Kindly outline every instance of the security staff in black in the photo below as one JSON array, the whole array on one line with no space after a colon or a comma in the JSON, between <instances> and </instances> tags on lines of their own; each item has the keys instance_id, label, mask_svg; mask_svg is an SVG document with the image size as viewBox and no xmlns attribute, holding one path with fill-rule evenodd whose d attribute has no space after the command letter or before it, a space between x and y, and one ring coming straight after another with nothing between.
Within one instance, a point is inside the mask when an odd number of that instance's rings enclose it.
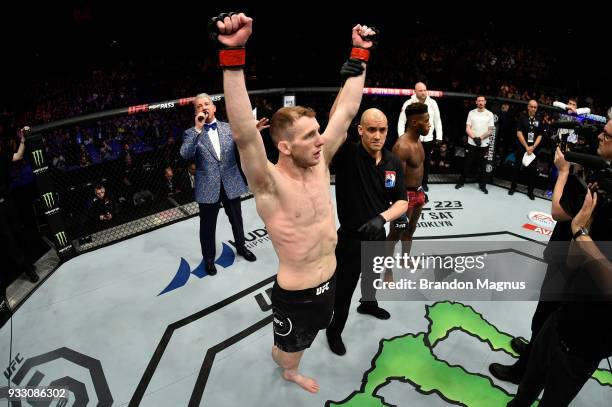
<instances>
[{"instance_id":1,"label":"security staff in black","mask_svg":"<svg viewBox=\"0 0 612 407\"><path fill-rule=\"evenodd\" d=\"M523 166L522 161L525 153L531 156L536 154L536 150L542 139L542 124L541 119L537 116L538 102L531 99L528 103L528 109L519 116L517 128L517 143L515 147L515 156L516 160L513 167L512 182L508 195L513 195L516 189L520 169ZM534 191L535 181L537 173L537 158L534 157L532 161L526 167L528 178L528 195L531 200L535 199Z\"/></svg>"},{"instance_id":2,"label":"security staff in black","mask_svg":"<svg viewBox=\"0 0 612 407\"><path fill-rule=\"evenodd\" d=\"M399 218L407 211L407 206L403 167L400 161L388 150L383 149L388 128L388 122L384 113L377 109L368 109L362 114L358 130L361 140L358 144L347 140L334 157L333 165L336 176L336 202L340 225L336 250L336 296L332 321L326 331L330 349L337 355L346 354L346 349L341 337L348 316L351 299L361 273L361 241L384 241L386 237L385 223ZM379 307L375 299L374 274L372 270L361 276L361 303L357 309L360 313L372 315L380 319L387 319L391 316L387 311Z\"/></svg>"}]
</instances>

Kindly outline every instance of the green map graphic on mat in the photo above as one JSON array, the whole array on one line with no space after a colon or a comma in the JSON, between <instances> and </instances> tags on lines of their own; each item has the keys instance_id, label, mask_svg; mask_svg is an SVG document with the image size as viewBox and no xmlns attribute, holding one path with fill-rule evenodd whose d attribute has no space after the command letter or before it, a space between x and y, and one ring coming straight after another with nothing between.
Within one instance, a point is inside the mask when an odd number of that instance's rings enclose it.
<instances>
[{"instance_id":1,"label":"green map graphic on mat","mask_svg":"<svg viewBox=\"0 0 612 407\"><path fill-rule=\"evenodd\" d=\"M436 394L449 403L475 407L505 406L513 396L501 387L496 386L489 377L468 371L460 366L452 365L434 355L433 348L455 330L460 330L485 343L494 351L502 351L514 357L518 356L511 348L510 343L512 336L499 330L471 307L460 303L445 301L426 306L426 317L429 322L428 333L407 334L380 341L379 349L372 361L372 368L365 373L362 387L340 402L327 401L326 406L359 407L392 406L377 394L380 389L395 380L411 384L418 391L424 394ZM612 372L599 368L591 377L602 385L612 386Z\"/></svg>"}]
</instances>

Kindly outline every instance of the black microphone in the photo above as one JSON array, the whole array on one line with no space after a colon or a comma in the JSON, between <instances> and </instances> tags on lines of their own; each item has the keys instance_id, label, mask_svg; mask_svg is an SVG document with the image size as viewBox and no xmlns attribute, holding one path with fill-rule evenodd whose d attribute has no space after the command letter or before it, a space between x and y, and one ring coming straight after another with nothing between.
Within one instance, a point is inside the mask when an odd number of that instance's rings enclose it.
<instances>
[{"instance_id":1,"label":"black microphone","mask_svg":"<svg viewBox=\"0 0 612 407\"><path fill-rule=\"evenodd\" d=\"M581 123L577 122L567 121L558 121L550 124L549 127L552 129L570 129L574 130L580 127Z\"/></svg>"},{"instance_id":2,"label":"black microphone","mask_svg":"<svg viewBox=\"0 0 612 407\"><path fill-rule=\"evenodd\" d=\"M203 122L206 118L207 116L208 118L208 113L207 111L203 111L204 116L198 116L198 120L199 122Z\"/></svg>"},{"instance_id":3,"label":"black microphone","mask_svg":"<svg viewBox=\"0 0 612 407\"><path fill-rule=\"evenodd\" d=\"M564 154L565 161L579 164L585 167L591 168L596 170L600 170L608 168L610 166L605 159L597 155L593 155L573 152L569 151Z\"/></svg>"},{"instance_id":4,"label":"black microphone","mask_svg":"<svg viewBox=\"0 0 612 407\"><path fill-rule=\"evenodd\" d=\"M550 125L551 129L570 129L575 131L579 134L587 136L595 136L603 131L602 127L594 124L581 123L577 122L562 122L555 122Z\"/></svg>"},{"instance_id":5,"label":"black microphone","mask_svg":"<svg viewBox=\"0 0 612 407\"><path fill-rule=\"evenodd\" d=\"M592 124L581 124L577 129L588 133L597 134L597 135L603 131L603 128L600 126Z\"/></svg>"}]
</instances>

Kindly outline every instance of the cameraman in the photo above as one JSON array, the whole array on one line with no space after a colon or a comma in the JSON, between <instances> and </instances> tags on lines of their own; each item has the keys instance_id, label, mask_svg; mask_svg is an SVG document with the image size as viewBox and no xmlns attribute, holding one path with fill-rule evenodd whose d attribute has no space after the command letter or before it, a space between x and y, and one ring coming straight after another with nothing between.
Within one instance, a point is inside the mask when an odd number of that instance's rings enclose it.
<instances>
[{"instance_id":1,"label":"cameraman","mask_svg":"<svg viewBox=\"0 0 612 407\"><path fill-rule=\"evenodd\" d=\"M558 170L558 176L553 190L552 201L552 217L557 220L544 255L547 265L546 273L542 286L540 298L533 316L531 325L532 335L532 340L536 338L549 316L555 312L561 304L561 295L564 285L563 272L572 235L569 215L564 212L560 205L560 199L570 174L570 163L566 161L558 146L557 148L554 163ZM519 359L512 365L503 365L499 363L493 363L488 367L491 374L498 379L516 384L520 383L526 371L532 348L532 342L526 343L515 337L511 342L512 349L519 354Z\"/></svg>"},{"instance_id":2,"label":"cameraman","mask_svg":"<svg viewBox=\"0 0 612 407\"><path fill-rule=\"evenodd\" d=\"M571 223L574 239L570 253L576 248L583 258L575 268L568 265L568 282L566 286L566 300L546 321L534 342L526 371L514 399L507 405L508 407L531 406L543 389L544 391L539 406L568 406L597 368L602 359L612 356L612 325L609 320L612 313L612 265L608 257L590 236L587 228L593 220L593 215L597 202L597 193L587 190L583 206L573 219ZM568 258L572 260L577 256L572 255Z\"/></svg>"},{"instance_id":3,"label":"cameraman","mask_svg":"<svg viewBox=\"0 0 612 407\"><path fill-rule=\"evenodd\" d=\"M578 109L577 98L572 97L568 99L567 104L557 101L552 104L554 106L567 111L567 113L559 116L559 121L564 122L576 122L577 120L576 116L590 114L590 109L585 107ZM557 133L558 137L565 142L576 144L578 140L578 136L574 130L570 129L560 128Z\"/></svg>"},{"instance_id":4,"label":"cameraman","mask_svg":"<svg viewBox=\"0 0 612 407\"><path fill-rule=\"evenodd\" d=\"M571 217L561 206L560 201L566 184L570 174L570 165L566 160L561 150L557 146L554 163L558 170L558 177L554 187L552 199L552 216L557 221L544 255L548 266L542 286L542 293L532 320L531 328L532 332L532 339L535 339L546 321L561 305L561 298L559 294L563 291L565 283L563 272L566 268L566 261L569 245L573 235L570 222ZM520 383L525 373L533 344L526 344L516 337L511 343L512 347L520 356L516 363L512 365L503 365L495 362L489 366L490 373L498 379L516 384ZM612 158L612 139L610 135L612 131L612 121L609 121L599 136L598 155L602 157L609 162ZM599 227L605 231L605 227ZM609 238L601 240L612 240Z\"/></svg>"},{"instance_id":5,"label":"cameraman","mask_svg":"<svg viewBox=\"0 0 612 407\"><path fill-rule=\"evenodd\" d=\"M527 367L515 397L507 406L530 406L537 398L543 388L544 393L539 406L566 406L573 400L603 358L612 356L612 324L609 320L612 313L612 266L609 260L611 254L601 242L612 240L611 231L607 224L610 215L608 206L600 206L597 211L607 211L595 219L598 194L588 187L581 210L571 219L571 232L574 239L565 268L567 272L564 301L549 317L537 333L532 327L534 340ZM597 153L609 163L612 159L612 121L608 121L599 137ZM553 212L558 220L571 218L559 204L559 199L553 200ZM578 258L573 253L576 248L582 258L576 264L570 261ZM591 237L589 230L591 224L598 234ZM558 149L556 160L562 155Z\"/></svg>"},{"instance_id":6,"label":"cameraman","mask_svg":"<svg viewBox=\"0 0 612 407\"><path fill-rule=\"evenodd\" d=\"M570 220L571 217L560 204L560 199L563 193L563 189L569 176L569 166L563 165L564 168L559 168L559 179L558 179L553 192L552 207L552 215L555 220L559 221ZM612 118L606 124L601 132L598 136L597 154L606 161L609 166L612 161ZM564 157L559 148L557 148L555 155L555 165L558 159L566 162ZM560 189L556 189L559 185ZM604 225L600 225L599 226L604 227Z\"/></svg>"}]
</instances>

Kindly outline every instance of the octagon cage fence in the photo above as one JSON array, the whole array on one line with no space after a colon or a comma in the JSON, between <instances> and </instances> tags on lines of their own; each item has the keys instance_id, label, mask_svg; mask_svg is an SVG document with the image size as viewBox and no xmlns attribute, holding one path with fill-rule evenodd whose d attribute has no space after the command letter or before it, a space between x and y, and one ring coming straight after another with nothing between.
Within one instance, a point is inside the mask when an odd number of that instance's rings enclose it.
<instances>
[{"instance_id":1,"label":"octagon cage fence","mask_svg":"<svg viewBox=\"0 0 612 407\"><path fill-rule=\"evenodd\" d=\"M179 152L184 130L194 125L193 96L162 102L144 104L89 114L32 127L26 142L30 166L25 167L34 175L39 195L34 205L39 230L53 242L61 260L144 233L198 214L189 169L191 163L181 158ZM435 146L431 162L430 183L455 181L462 168L465 155L465 123L468 112L474 108L476 95L441 91L428 91L429 96L434 97L440 107L444 139L442 143ZM487 108L496 115L496 129L488 153L486 171L492 182L507 184L515 156L516 131L513 124L520 112L526 110L526 101L487 96ZM309 88L275 88L249 92L256 117L270 117L279 107L297 104L314 108L323 130L338 88ZM391 147L398 136L397 122L403 104L415 91L411 89L365 88L361 111L373 107L383 110L388 119L387 149ZM536 187L543 191L550 190L554 182L554 131L545 130L543 147L538 155ZM96 208L96 189L100 192L102 186L109 200L110 219L101 219ZM267 129L262 134L269 161L276 162L278 154ZM539 111L546 124L564 113L553 106L540 106ZM217 118L225 120L223 94L212 94L212 98L218 108ZM358 114L349 130L349 138L357 138ZM588 115L579 119L600 123L606 120L603 116Z\"/></svg>"}]
</instances>

